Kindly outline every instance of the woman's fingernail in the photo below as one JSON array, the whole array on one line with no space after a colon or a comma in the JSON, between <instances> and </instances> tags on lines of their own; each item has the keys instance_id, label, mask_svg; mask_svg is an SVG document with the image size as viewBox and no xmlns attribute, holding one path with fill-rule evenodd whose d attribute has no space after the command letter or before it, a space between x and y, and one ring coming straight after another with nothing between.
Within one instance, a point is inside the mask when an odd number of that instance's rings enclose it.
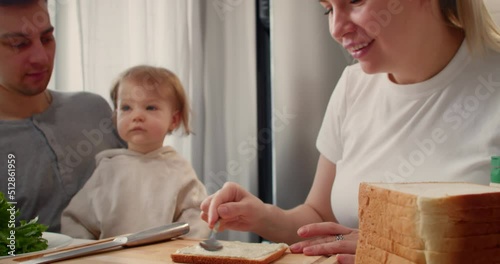
<instances>
[{"instance_id":1,"label":"woman's fingernail","mask_svg":"<svg viewBox=\"0 0 500 264\"><path fill-rule=\"evenodd\" d=\"M294 244L289 247L290 251L295 252L299 251L300 249L300 245L296 244Z\"/></svg>"},{"instance_id":2,"label":"woman's fingernail","mask_svg":"<svg viewBox=\"0 0 500 264\"><path fill-rule=\"evenodd\" d=\"M218 211L218 214L222 216L227 215L228 213L228 208L225 206L220 206L217 211Z\"/></svg>"},{"instance_id":3,"label":"woman's fingernail","mask_svg":"<svg viewBox=\"0 0 500 264\"><path fill-rule=\"evenodd\" d=\"M207 214L207 223L211 224L210 223L211 218L212 220L212 214Z\"/></svg>"},{"instance_id":4,"label":"woman's fingernail","mask_svg":"<svg viewBox=\"0 0 500 264\"><path fill-rule=\"evenodd\" d=\"M314 250L310 247L306 247L302 249L302 252L306 255L312 255L314 254Z\"/></svg>"},{"instance_id":5,"label":"woman's fingernail","mask_svg":"<svg viewBox=\"0 0 500 264\"><path fill-rule=\"evenodd\" d=\"M300 236L305 235L307 232L306 228L302 227L298 229L297 234Z\"/></svg>"}]
</instances>

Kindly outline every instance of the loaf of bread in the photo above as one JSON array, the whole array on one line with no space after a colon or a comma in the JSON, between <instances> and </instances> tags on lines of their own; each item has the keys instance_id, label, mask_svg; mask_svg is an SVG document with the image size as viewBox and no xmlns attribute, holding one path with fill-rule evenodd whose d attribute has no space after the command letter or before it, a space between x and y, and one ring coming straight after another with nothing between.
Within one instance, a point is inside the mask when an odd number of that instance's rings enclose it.
<instances>
[{"instance_id":1,"label":"loaf of bread","mask_svg":"<svg viewBox=\"0 0 500 264\"><path fill-rule=\"evenodd\" d=\"M360 236L356 256L356 263L401 263L443 264L478 263L500 263L500 189L487 186L464 183L361 183L359 197Z\"/></svg>"},{"instance_id":2,"label":"loaf of bread","mask_svg":"<svg viewBox=\"0 0 500 264\"><path fill-rule=\"evenodd\" d=\"M171 257L174 262L181 263L189 263L224 264L228 263L245 264L265 264L270 263L280 258L289 247L283 243L274 244L260 243L250 243L235 241L220 241L224 247L218 251L208 251L198 245L194 245L177 250Z\"/></svg>"}]
</instances>

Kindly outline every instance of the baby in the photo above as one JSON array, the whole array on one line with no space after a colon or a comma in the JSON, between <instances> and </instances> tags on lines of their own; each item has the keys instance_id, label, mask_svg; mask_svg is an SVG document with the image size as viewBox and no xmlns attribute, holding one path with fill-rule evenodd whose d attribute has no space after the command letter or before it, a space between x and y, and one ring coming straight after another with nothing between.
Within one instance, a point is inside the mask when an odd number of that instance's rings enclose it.
<instances>
[{"instance_id":1,"label":"baby","mask_svg":"<svg viewBox=\"0 0 500 264\"><path fill-rule=\"evenodd\" d=\"M210 233L207 224L200 219L200 204L207 194L204 186L198 179L192 166L170 146L163 146L164 138L182 125L185 133L189 135L189 107L183 87L176 75L166 69L149 66L136 66L125 71L112 88L111 95L115 109L114 113L119 136L128 143L128 149L112 149L103 151L96 156L97 167L92 176L81 190L76 194L63 212L61 220L61 232L76 238L99 239L130 233L174 222L188 222L191 230L187 235L191 237L204 238Z\"/></svg>"}]
</instances>

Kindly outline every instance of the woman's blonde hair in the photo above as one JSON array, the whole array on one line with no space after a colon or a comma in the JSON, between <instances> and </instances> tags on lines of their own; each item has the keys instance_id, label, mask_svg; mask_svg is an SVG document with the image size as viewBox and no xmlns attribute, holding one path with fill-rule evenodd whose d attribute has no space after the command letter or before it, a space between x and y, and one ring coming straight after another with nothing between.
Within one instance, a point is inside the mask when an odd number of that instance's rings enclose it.
<instances>
[{"instance_id":1,"label":"woman's blonde hair","mask_svg":"<svg viewBox=\"0 0 500 264\"><path fill-rule=\"evenodd\" d=\"M500 52L500 30L493 20L485 5L483 0L439 0L440 9L443 16L448 23L454 27L462 29L465 34L467 43L472 53L476 55L483 55L490 49Z\"/></svg>"},{"instance_id":2,"label":"woman's blonde hair","mask_svg":"<svg viewBox=\"0 0 500 264\"><path fill-rule=\"evenodd\" d=\"M157 90L160 92L167 92L173 106L174 111L179 111L181 119L179 123L183 125L185 135L188 135L192 133L189 123L189 118L190 110L189 103L182 84L177 76L169 70L164 68L145 65L141 65L130 68L121 74L112 87L110 94L113 103L115 114L117 109L118 93L120 83L125 80L131 80L139 83L142 88L147 89L152 87L156 89L167 89L165 90Z\"/></svg>"}]
</instances>

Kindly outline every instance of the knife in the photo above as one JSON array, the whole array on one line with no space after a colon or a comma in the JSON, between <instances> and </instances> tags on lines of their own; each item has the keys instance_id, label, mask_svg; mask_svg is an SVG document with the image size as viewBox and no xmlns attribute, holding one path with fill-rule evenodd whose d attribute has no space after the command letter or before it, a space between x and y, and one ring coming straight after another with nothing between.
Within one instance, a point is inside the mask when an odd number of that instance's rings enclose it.
<instances>
[{"instance_id":1,"label":"knife","mask_svg":"<svg viewBox=\"0 0 500 264\"><path fill-rule=\"evenodd\" d=\"M32 264L49 263L93 254L103 250L115 248L131 247L149 244L174 238L185 234L189 232L189 226L187 223L180 222L161 226L124 236L120 236L111 241L99 244L67 251L47 255L40 258L22 262L19 263Z\"/></svg>"}]
</instances>

